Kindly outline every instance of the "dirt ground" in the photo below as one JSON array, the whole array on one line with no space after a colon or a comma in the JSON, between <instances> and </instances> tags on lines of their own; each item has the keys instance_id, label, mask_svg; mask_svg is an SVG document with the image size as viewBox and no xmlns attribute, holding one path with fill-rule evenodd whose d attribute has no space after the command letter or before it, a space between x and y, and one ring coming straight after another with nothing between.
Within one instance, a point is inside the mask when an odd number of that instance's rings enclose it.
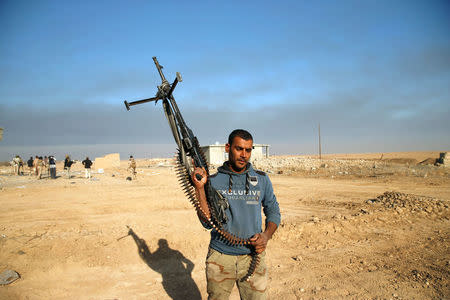
<instances>
[{"instance_id":1,"label":"dirt ground","mask_svg":"<svg viewBox=\"0 0 450 300\"><path fill-rule=\"evenodd\" d=\"M38 180L32 176L12 176L8 167L0 167L0 273L8 269L17 271L21 277L12 283L0 287L0 299L206 299L205 260L210 235L200 224L193 209L178 184L173 166L153 160L138 160L137 180L127 181L126 160L118 169L106 169L103 174L94 173L92 179L84 179L80 163L75 164L73 178L67 179L58 163L58 178ZM425 171L395 173L395 166L390 166L390 172L354 176L350 173L340 176L327 173L311 176L304 172L292 173L275 172L270 175L281 209L282 222L267 248L267 262L269 269L268 296L274 299L450 299L450 263L449 238L450 168L431 166ZM422 162L422 156L410 152L391 156L397 158L412 158ZM353 156L359 160L381 158L374 154ZM229 299L240 299L236 287ZM328 154L323 161L334 158ZM134 235L128 235L130 227Z\"/></svg>"}]
</instances>

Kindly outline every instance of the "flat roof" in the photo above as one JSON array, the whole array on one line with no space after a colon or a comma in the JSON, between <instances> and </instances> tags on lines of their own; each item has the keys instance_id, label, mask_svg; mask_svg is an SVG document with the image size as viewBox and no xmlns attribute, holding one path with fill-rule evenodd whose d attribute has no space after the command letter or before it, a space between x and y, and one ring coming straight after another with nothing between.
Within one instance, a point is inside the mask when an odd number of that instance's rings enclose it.
<instances>
[{"instance_id":1,"label":"flat roof","mask_svg":"<svg viewBox=\"0 0 450 300\"><path fill-rule=\"evenodd\" d=\"M222 144L218 145L215 144L211 145L201 146L201 148L208 147L225 147L225 144ZM268 147L271 145L265 144L255 144L252 146L257 147Z\"/></svg>"}]
</instances>

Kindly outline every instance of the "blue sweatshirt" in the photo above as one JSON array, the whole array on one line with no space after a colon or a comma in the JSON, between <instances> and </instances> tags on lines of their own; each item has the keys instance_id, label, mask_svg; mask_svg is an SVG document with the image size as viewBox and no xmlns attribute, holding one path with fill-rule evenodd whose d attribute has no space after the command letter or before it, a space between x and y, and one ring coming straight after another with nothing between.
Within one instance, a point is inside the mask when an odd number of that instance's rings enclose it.
<instances>
[{"instance_id":1,"label":"blue sweatshirt","mask_svg":"<svg viewBox=\"0 0 450 300\"><path fill-rule=\"evenodd\" d=\"M229 221L223 226L227 231L240 238L247 239L258 233L262 233L262 223L261 206L266 217L265 222L274 222L278 227L281 217L278 203L274 194L272 184L269 178L264 172L260 171L254 170L249 162L246 169L243 173L234 173L229 167L227 161L222 166L218 168L218 173L210 176L209 179L213 187L225 196L229 203L229 209L225 210ZM210 247L222 253L230 255L241 255L250 254L251 250L248 246L235 246L229 245L221 240L218 232L214 228L211 232ZM206 224L202 224L207 228Z\"/></svg>"}]
</instances>

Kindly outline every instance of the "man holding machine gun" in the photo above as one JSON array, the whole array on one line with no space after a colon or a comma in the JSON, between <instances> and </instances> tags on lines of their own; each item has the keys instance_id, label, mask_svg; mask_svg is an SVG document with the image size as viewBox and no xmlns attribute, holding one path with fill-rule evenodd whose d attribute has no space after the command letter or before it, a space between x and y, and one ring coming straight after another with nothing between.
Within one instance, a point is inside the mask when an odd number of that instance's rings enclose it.
<instances>
[{"instance_id":1,"label":"man holding machine gun","mask_svg":"<svg viewBox=\"0 0 450 300\"><path fill-rule=\"evenodd\" d=\"M236 281L241 299L266 299L267 277L265 258L265 250L268 242L276 230L280 222L280 212L278 203L274 194L271 182L266 173L254 169L249 161L253 147L253 136L247 131L238 128L230 134L225 149L230 158L219 168L217 173L208 178L205 168L195 168L191 176L200 204L208 219L210 215L204 187L209 179L213 187L229 201L229 207L226 211L228 221L225 225L226 230L240 238L250 238L251 247L231 245L222 239L214 228L211 232L211 239L206 260L207 291L210 299L228 299ZM247 280L241 281L249 269L252 250L260 255L260 261L253 275ZM262 226L261 205L265 215L265 229L262 233ZM204 227L210 229L206 222L199 216Z\"/></svg>"}]
</instances>

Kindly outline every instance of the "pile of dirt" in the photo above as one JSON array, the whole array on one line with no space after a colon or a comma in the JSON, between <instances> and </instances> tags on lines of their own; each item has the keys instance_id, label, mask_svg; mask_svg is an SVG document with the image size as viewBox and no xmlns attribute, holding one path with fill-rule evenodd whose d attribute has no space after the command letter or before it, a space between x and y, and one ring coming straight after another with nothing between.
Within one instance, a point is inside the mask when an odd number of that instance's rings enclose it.
<instances>
[{"instance_id":1,"label":"pile of dirt","mask_svg":"<svg viewBox=\"0 0 450 300\"><path fill-rule=\"evenodd\" d=\"M414 165L418 164L418 161L416 159L410 158L394 158L390 159L385 159L384 161L388 163L403 164Z\"/></svg>"},{"instance_id":2,"label":"pile of dirt","mask_svg":"<svg viewBox=\"0 0 450 300\"><path fill-rule=\"evenodd\" d=\"M405 210L409 212L425 212L429 214L441 214L445 211L449 212L448 211L448 204L443 202L444 201L434 198L425 196L421 196L392 191L387 191L374 199L369 199L366 203L378 205L385 209L392 209L398 212Z\"/></svg>"},{"instance_id":3,"label":"pile of dirt","mask_svg":"<svg viewBox=\"0 0 450 300\"><path fill-rule=\"evenodd\" d=\"M319 159L297 156L285 157L276 156L268 158L256 159L251 162L255 168L271 174L277 174L316 177L314 178L324 177L339 178L352 176L359 178L363 177L380 178L391 177L401 175L401 176L424 177L441 177L442 175L450 177L450 171L440 167L435 163L437 159L431 158L423 160L419 163L419 160L412 158L392 158L380 160L348 159Z\"/></svg>"}]
</instances>

